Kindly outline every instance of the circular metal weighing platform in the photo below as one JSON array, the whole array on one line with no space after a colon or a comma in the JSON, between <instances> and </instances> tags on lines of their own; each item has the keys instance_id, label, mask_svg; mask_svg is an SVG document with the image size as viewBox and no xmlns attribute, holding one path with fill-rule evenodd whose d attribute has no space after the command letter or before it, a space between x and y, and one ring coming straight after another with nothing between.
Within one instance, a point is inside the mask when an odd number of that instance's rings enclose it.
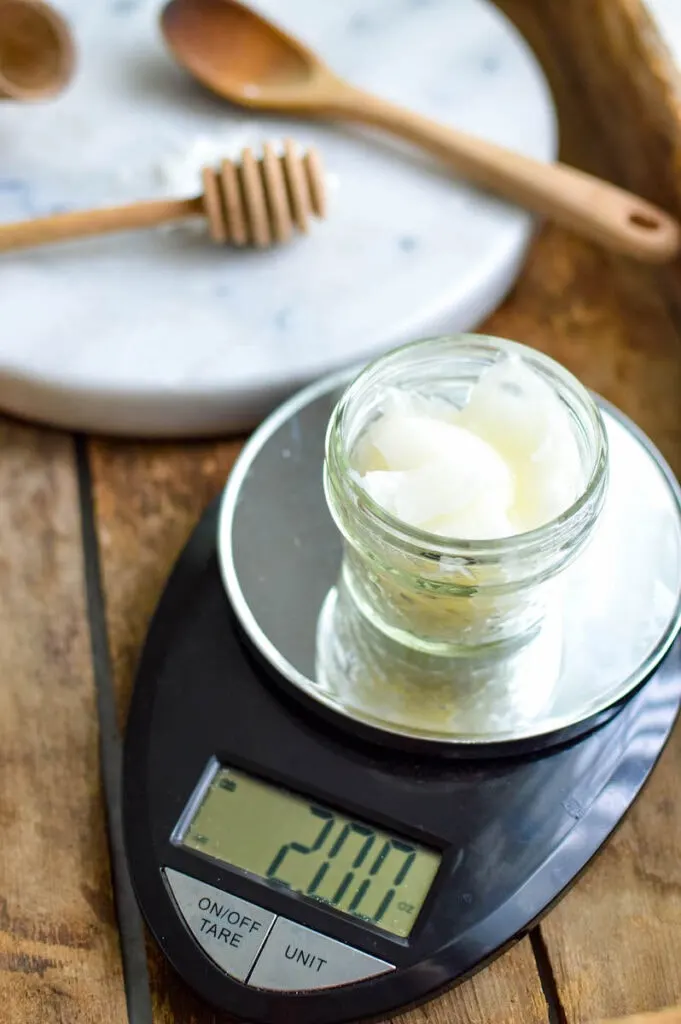
<instances>
[{"instance_id":1,"label":"circular metal weighing platform","mask_svg":"<svg viewBox=\"0 0 681 1024\"><path fill-rule=\"evenodd\" d=\"M667 465L648 439L621 413L600 399L610 447L610 482L595 540L564 574L562 592L538 637L523 648L485 660L426 658L416 668L404 648L363 643L363 659L353 659L353 640L338 626L336 585L342 557L342 540L327 510L322 483L325 432L332 409L350 379L345 372L306 388L268 418L245 446L225 489L219 517L218 554L223 582L240 625L271 674L291 692L337 723L385 742L442 753L477 755L540 748L580 735L609 717L653 672L671 646L681 623L681 490Z\"/></svg>"}]
</instances>

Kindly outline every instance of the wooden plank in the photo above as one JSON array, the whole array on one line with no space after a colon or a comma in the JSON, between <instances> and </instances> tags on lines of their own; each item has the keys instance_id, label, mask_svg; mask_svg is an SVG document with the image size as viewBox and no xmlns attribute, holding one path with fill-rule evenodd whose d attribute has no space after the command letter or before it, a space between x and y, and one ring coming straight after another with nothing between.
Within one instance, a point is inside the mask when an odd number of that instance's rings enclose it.
<instances>
[{"instance_id":1,"label":"wooden plank","mask_svg":"<svg viewBox=\"0 0 681 1024\"><path fill-rule=\"evenodd\" d=\"M201 512L222 487L241 445L235 441L221 443L157 444L91 443L93 485L111 654L121 729L124 725L137 657L150 619L168 573Z\"/></svg>"},{"instance_id":2,"label":"wooden plank","mask_svg":"<svg viewBox=\"0 0 681 1024\"><path fill-rule=\"evenodd\" d=\"M221 489L240 446L234 441L221 444L139 444L119 442L93 442L90 448L110 643L121 718L125 717L131 689L134 666L148 621L173 562L206 505ZM546 1019L546 1007L529 941L524 940L484 972L432 1004L400 1018L400 1024L447 1024L454 1020L479 1020L489 1024L542 1024ZM201 1004L168 968L153 943L149 942L150 973L155 1024L214 1024L213 1012Z\"/></svg>"},{"instance_id":3,"label":"wooden plank","mask_svg":"<svg viewBox=\"0 0 681 1024\"><path fill-rule=\"evenodd\" d=\"M118 941L111 891L106 837L100 792L96 715L84 594L78 495L71 441L59 435L0 421L0 536L2 540L0 559L0 763L0 1017L5 1024L67 1021L71 1024L123 1024L127 1020Z\"/></svg>"},{"instance_id":4,"label":"wooden plank","mask_svg":"<svg viewBox=\"0 0 681 1024\"><path fill-rule=\"evenodd\" d=\"M681 812L676 798L681 770L681 728L677 728L648 788L624 826L584 878L547 919L541 928L566 1021L581 1022L659 1008L681 1001ZM509 321L508 311L492 319L492 327L547 350L634 418L657 443L677 474L681 476L681 344L681 294L677 266L650 271L598 254L574 239L562 242L550 231L520 284L521 299ZM540 7L515 0L501 2L533 42L558 93L565 157L605 175L680 214L681 208L681 116L675 72L640 0L589 0L546 0Z\"/></svg>"},{"instance_id":5,"label":"wooden plank","mask_svg":"<svg viewBox=\"0 0 681 1024\"><path fill-rule=\"evenodd\" d=\"M542 931L567 1022L579 1022L661 1007L681 1000L681 812L677 798L681 767L681 728L677 728L648 788L623 827L583 879L543 923ZM681 392L681 366L679 337L663 303L634 285L628 268L612 267L607 275L602 272L602 258L579 240L560 238L558 232L547 232L533 254L513 301L491 319L489 329L519 338L551 353L633 417L656 441L678 474L681 470L681 418L678 405Z\"/></svg>"},{"instance_id":6,"label":"wooden plank","mask_svg":"<svg viewBox=\"0 0 681 1024\"><path fill-rule=\"evenodd\" d=\"M603 1021L599 1024L681 1024L681 1007L667 1008L660 1011L630 1015L624 1018L612 1019L608 1021Z\"/></svg>"},{"instance_id":7,"label":"wooden plank","mask_svg":"<svg viewBox=\"0 0 681 1024\"><path fill-rule=\"evenodd\" d=\"M547 919L543 932L567 1021L575 1022L661 1008L681 1001L681 815L678 802L678 787L681 776L681 731L678 727L647 788L628 819L586 876Z\"/></svg>"},{"instance_id":8,"label":"wooden plank","mask_svg":"<svg viewBox=\"0 0 681 1024\"><path fill-rule=\"evenodd\" d=\"M548 1018L547 1007L538 979L529 940L524 939L485 970L433 1002L395 1018L391 1024L484 1024L527 1024L533 1022L546 1022Z\"/></svg>"}]
</instances>

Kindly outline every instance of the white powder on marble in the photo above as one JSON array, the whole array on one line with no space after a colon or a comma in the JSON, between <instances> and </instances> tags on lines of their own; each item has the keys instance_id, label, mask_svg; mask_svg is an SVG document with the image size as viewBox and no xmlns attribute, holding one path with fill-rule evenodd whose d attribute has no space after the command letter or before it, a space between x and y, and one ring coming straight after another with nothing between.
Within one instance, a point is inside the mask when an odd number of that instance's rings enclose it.
<instances>
[{"instance_id":1,"label":"white powder on marble","mask_svg":"<svg viewBox=\"0 0 681 1024\"><path fill-rule=\"evenodd\" d=\"M244 148L251 147L257 156L262 146L262 136L256 124L248 123L236 130L224 131L210 135L200 134L189 141L180 142L165 154L160 156L154 167L155 176L165 195L175 197L185 197L198 194L202 192L201 173L204 166L217 167L223 159L238 160Z\"/></svg>"}]
</instances>

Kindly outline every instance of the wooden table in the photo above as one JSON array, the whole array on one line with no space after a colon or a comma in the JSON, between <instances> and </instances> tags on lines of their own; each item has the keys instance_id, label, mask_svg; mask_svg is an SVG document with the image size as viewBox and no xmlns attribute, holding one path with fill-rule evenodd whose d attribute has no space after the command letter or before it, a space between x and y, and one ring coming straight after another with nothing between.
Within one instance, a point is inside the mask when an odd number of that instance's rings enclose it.
<instances>
[{"instance_id":1,"label":"wooden table","mask_svg":"<svg viewBox=\"0 0 681 1024\"><path fill-rule=\"evenodd\" d=\"M205 505L222 487L240 443L142 444L76 438L7 420L0 423L0 1016L4 1024L208 1024L219 1019L176 979L145 935L127 881L121 851L119 780L121 737L138 649L168 570ZM582 1022L681 1002L681 733L677 729L644 794L620 830L577 885L540 925L486 970L439 1000L402 1018L404 1024ZM654 439L677 472L681 472L681 283L679 266L651 271L608 256L562 231L548 228L539 235L516 291L484 328L547 350L636 420ZM611 177L681 214L681 121L669 67L637 0L507 0L501 5L515 18L544 60L560 105L566 159Z\"/></svg>"}]
</instances>

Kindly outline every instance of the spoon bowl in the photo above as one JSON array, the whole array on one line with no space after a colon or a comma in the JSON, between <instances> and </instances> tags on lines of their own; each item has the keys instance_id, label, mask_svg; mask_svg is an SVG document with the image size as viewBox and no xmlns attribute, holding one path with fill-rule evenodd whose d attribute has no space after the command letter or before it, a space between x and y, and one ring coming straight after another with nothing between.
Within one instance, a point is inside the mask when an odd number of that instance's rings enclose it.
<instances>
[{"instance_id":1,"label":"spoon bowl","mask_svg":"<svg viewBox=\"0 0 681 1024\"><path fill-rule=\"evenodd\" d=\"M233 103L256 109L310 111L318 104L317 85L326 78L332 79L331 73L303 44L240 3L222 0L171 0L161 13L161 28L167 44L177 60L204 85Z\"/></svg>"}]
</instances>

